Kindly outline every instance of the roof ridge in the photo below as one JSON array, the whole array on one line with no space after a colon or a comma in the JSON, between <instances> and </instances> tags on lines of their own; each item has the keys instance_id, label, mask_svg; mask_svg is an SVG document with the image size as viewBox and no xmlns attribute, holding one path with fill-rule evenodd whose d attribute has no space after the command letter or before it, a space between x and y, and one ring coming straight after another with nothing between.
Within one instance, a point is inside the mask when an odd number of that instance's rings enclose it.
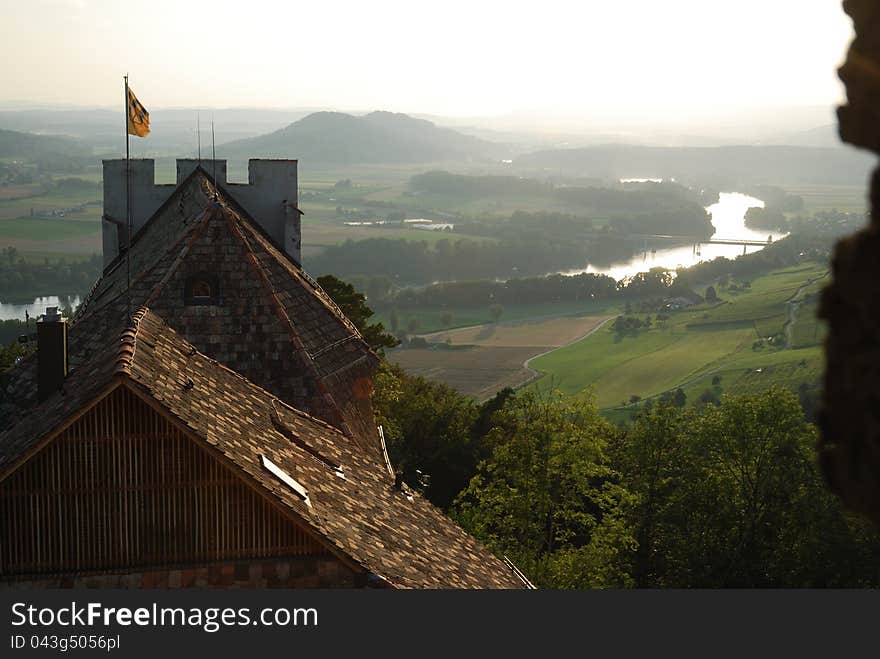
<instances>
[{"instance_id":1,"label":"roof ridge","mask_svg":"<svg viewBox=\"0 0 880 659\"><path fill-rule=\"evenodd\" d=\"M144 301L144 305L150 304L162 290L188 253L192 245L201 235L209 220L214 218L214 213L218 206L212 203L207 206L202 212L198 214L189 227L180 236L176 241L165 250L163 256L172 252L182 242L186 242L176 256L161 279L152 289ZM138 275L137 281L154 269L162 257Z\"/></svg>"},{"instance_id":2,"label":"roof ridge","mask_svg":"<svg viewBox=\"0 0 880 659\"><path fill-rule=\"evenodd\" d=\"M247 261L250 262L264 285L282 321L287 327L297 352L303 355L305 364L316 382L321 396L336 416L340 425L339 429L348 437L355 437L347 423L341 409L326 386L316 363L303 342L295 325L280 300L272 285L270 277L261 263L248 239L244 234L238 222L241 218L238 214L229 210L227 219L234 234L238 236L247 251Z\"/></svg>"},{"instance_id":3,"label":"roof ridge","mask_svg":"<svg viewBox=\"0 0 880 659\"><path fill-rule=\"evenodd\" d=\"M140 330L140 322L149 310L146 306L142 306L130 317L130 322L122 332L119 338L120 344L116 352L114 371L114 375L118 375L131 376L131 367L134 360L137 347L138 334Z\"/></svg>"},{"instance_id":4,"label":"roof ridge","mask_svg":"<svg viewBox=\"0 0 880 659\"><path fill-rule=\"evenodd\" d=\"M213 205L210 203L199 212L187 218L185 230L166 247L158 253L155 259L146 263L138 272L133 273L130 285L138 284L161 263L163 259L193 232ZM92 307L93 303L97 304L99 298L110 289L106 289L96 296L98 290L107 277L131 256L132 251L129 246L110 263L106 266L88 294L82 301L72 319L73 322L77 322L94 311ZM152 223L153 218L158 216L159 210L137 231L138 241L132 239L131 245L135 245L142 237L141 235ZM99 308L103 308L127 291L124 290L115 297L102 303ZM158 288L154 287L144 304L152 299L152 294L156 292ZM167 277L163 277L161 284L167 283ZM179 260L183 255L178 255ZM179 263L175 262L174 267Z\"/></svg>"},{"instance_id":5,"label":"roof ridge","mask_svg":"<svg viewBox=\"0 0 880 659\"><path fill-rule=\"evenodd\" d=\"M126 245L125 252L119 252L114 259L103 268L102 275L122 261L123 257L133 245L140 241L143 235L153 223L155 219L170 205L173 199L183 194L186 184L196 177L196 174L201 171L203 177L207 177L206 173L199 167L197 167L181 181L174 184L175 188L168 197L138 229L131 236L130 244ZM205 190L204 187L205 181L202 180L203 192L209 193L211 189Z\"/></svg>"},{"instance_id":6,"label":"roof ridge","mask_svg":"<svg viewBox=\"0 0 880 659\"><path fill-rule=\"evenodd\" d=\"M251 220L247 213L243 214L230 207L230 212L258 239L266 241L265 248L278 253L282 258L277 260L287 272L309 286L316 293L318 298L331 314L364 343L365 348L370 349L359 330L312 276L308 274L302 266L294 263L283 250L279 249L271 239L264 235L261 228L257 222Z\"/></svg>"}]
</instances>

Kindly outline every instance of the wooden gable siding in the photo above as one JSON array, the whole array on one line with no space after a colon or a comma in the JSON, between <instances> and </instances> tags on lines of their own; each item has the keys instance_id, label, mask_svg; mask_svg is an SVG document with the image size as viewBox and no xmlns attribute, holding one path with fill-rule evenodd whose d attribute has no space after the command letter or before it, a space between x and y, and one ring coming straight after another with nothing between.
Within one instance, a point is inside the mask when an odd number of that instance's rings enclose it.
<instances>
[{"instance_id":1,"label":"wooden gable siding","mask_svg":"<svg viewBox=\"0 0 880 659\"><path fill-rule=\"evenodd\" d=\"M8 576L179 564L230 559L328 555L326 548L168 420L156 412L125 387L118 387L0 484L0 576Z\"/></svg>"}]
</instances>

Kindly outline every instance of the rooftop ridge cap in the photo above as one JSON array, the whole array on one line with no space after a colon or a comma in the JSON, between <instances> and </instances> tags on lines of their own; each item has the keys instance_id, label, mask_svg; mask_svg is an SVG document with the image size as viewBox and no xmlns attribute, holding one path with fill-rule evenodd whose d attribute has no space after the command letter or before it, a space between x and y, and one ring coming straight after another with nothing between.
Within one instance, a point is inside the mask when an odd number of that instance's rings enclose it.
<instances>
[{"instance_id":1,"label":"rooftop ridge cap","mask_svg":"<svg viewBox=\"0 0 880 659\"><path fill-rule=\"evenodd\" d=\"M273 304L283 323L288 329L292 340L298 352L304 355L306 368L310 371L318 387L319 393L329 407L335 414L339 421L339 428L343 434L350 438L355 437L347 423L340 407L327 388L316 363L306 348L296 328L285 307L280 301L267 272L256 255L250 242L243 232L242 228L236 220L237 215L231 214L226 218L234 232L247 250L248 260L265 286Z\"/></svg>"},{"instance_id":2,"label":"rooftop ridge cap","mask_svg":"<svg viewBox=\"0 0 880 659\"><path fill-rule=\"evenodd\" d=\"M313 289L324 303L342 319L345 325L351 328L356 336L362 340L368 349L370 349L359 330L317 281L302 268L300 272L302 277Z\"/></svg>"},{"instance_id":3,"label":"rooftop ridge cap","mask_svg":"<svg viewBox=\"0 0 880 659\"><path fill-rule=\"evenodd\" d=\"M90 307L99 285L117 265L124 263L131 253L130 248L138 242L154 218L166 208L168 199L132 237L131 244L116 256L102 271L100 276L93 285L88 294L84 297L72 319L73 321L77 321L90 312ZM194 226L198 225L203 215L211 207L209 203L205 208L194 217L185 231L170 245L165 250L160 252L156 258L134 275L131 283L136 284L160 262L172 249L189 235ZM171 196L177 193L176 189ZM178 187L182 187L183 181Z\"/></svg>"},{"instance_id":4,"label":"rooftop ridge cap","mask_svg":"<svg viewBox=\"0 0 880 659\"><path fill-rule=\"evenodd\" d=\"M146 306L142 306L131 316L130 321L120 335L119 339L120 343L116 353L114 375L131 376L131 366L134 360L137 348L137 340L141 321L149 310Z\"/></svg>"},{"instance_id":5,"label":"rooftop ridge cap","mask_svg":"<svg viewBox=\"0 0 880 659\"><path fill-rule=\"evenodd\" d=\"M295 277L310 287L323 305L351 334L352 338L356 338L369 353L375 355L375 351L370 347L359 330L314 278L300 265L293 263L286 253L280 249L268 238L266 248L273 249L284 258L277 259L291 276ZM248 217L239 217L237 218L244 223L248 229L257 229L252 232L257 239L266 238L259 229L259 225ZM325 350L326 346L315 353L315 357ZM287 265L294 266L286 269Z\"/></svg>"},{"instance_id":6,"label":"rooftop ridge cap","mask_svg":"<svg viewBox=\"0 0 880 659\"><path fill-rule=\"evenodd\" d=\"M160 215L170 204L172 200L192 180L196 178L196 173L199 171L197 167L186 177L181 181L175 185L175 188L169 196L131 237L131 244L126 247L126 251L141 239L142 235L148 228L156 217ZM201 187L205 191L203 180ZM108 266L112 265L112 261Z\"/></svg>"},{"instance_id":7,"label":"rooftop ridge cap","mask_svg":"<svg viewBox=\"0 0 880 659\"><path fill-rule=\"evenodd\" d=\"M161 279L153 288L145 299L144 305L149 305L161 291L180 265L194 242L200 237L202 232L207 225L207 221L213 218L215 207L210 204L198 214L190 225L173 244L167 248L159 259L139 273L134 282L139 281L158 264L161 259L179 246L181 242L185 242Z\"/></svg>"}]
</instances>

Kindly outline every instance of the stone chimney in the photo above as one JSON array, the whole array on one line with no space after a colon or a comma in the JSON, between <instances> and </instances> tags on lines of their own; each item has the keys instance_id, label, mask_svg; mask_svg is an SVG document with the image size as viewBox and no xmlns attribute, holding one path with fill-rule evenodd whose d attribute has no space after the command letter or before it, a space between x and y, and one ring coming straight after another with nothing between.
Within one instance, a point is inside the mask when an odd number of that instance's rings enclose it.
<instances>
[{"instance_id":1,"label":"stone chimney","mask_svg":"<svg viewBox=\"0 0 880 659\"><path fill-rule=\"evenodd\" d=\"M38 374L38 399L43 400L60 389L68 373L67 320L59 311L57 307L48 307L45 314L40 317L37 322Z\"/></svg>"}]
</instances>

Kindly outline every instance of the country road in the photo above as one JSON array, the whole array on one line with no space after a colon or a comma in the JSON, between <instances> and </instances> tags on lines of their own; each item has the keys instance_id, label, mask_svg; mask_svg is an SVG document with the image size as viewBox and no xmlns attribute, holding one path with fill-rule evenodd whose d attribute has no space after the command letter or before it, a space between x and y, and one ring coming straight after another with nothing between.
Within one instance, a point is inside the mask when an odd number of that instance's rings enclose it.
<instances>
[{"instance_id":1,"label":"country road","mask_svg":"<svg viewBox=\"0 0 880 659\"><path fill-rule=\"evenodd\" d=\"M826 277L830 274L830 269L822 275L811 279L806 282L799 287L787 302L789 314L788 319L784 325L785 341L784 349L791 349L793 337L793 329L797 316L797 312L803 300L801 299L804 291L814 283Z\"/></svg>"},{"instance_id":2,"label":"country road","mask_svg":"<svg viewBox=\"0 0 880 659\"><path fill-rule=\"evenodd\" d=\"M522 383L519 388L526 386L542 376L540 372L528 366L533 360L570 345L578 342L592 335L617 316L610 316L602 321L596 326L588 332L572 341L564 346L555 347L542 353L533 356L523 362L523 368L532 374L529 379Z\"/></svg>"}]
</instances>

